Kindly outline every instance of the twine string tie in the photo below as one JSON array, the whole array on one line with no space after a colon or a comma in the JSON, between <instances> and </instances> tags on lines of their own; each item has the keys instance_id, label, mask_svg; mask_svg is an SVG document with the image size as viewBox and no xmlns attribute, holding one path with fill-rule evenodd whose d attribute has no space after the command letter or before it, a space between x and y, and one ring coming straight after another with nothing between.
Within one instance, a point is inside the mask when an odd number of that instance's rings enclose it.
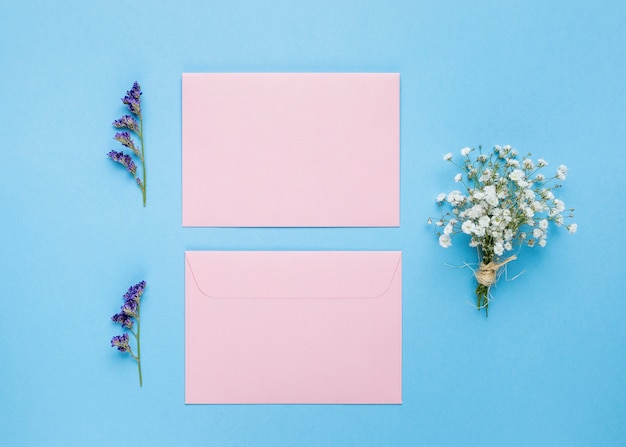
<instances>
[{"instance_id":1,"label":"twine string tie","mask_svg":"<svg viewBox=\"0 0 626 447\"><path fill-rule=\"evenodd\" d=\"M486 264L482 261L478 269L475 273L475 276L478 283L486 287L489 287L495 283L497 279L497 273L499 269L508 263L517 259L516 254L510 257L499 263L496 263L492 261Z\"/></svg>"}]
</instances>

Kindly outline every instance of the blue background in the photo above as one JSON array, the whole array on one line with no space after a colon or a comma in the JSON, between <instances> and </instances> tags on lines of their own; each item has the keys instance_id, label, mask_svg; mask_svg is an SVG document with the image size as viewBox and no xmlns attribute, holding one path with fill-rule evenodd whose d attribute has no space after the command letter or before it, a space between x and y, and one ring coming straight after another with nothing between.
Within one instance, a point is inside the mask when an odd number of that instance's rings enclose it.
<instances>
[{"instance_id":1,"label":"blue background","mask_svg":"<svg viewBox=\"0 0 626 447\"><path fill-rule=\"evenodd\" d=\"M624 253L624 215L626 119L626 3L619 1L349 1L333 0L93 2L24 0L0 5L0 129L2 135L0 289L2 304L0 339L0 444L8 446L214 445L219 446L379 446L613 446L626 445L626 315ZM399 71L401 80L401 228L329 229L193 229L181 227L181 72ZM184 249L308 250L402 250L404 255L403 406L184 406ZM448 251L440 248L426 218L437 215L434 196L453 187L454 170L441 156L467 146L508 144L549 161L551 169L564 162L571 169L560 196L576 209L577 235L552 230L547 248L524 249L508 273L526 272L513 282L499 282L488 319L470 306L474 286L470 271L446 267L473 260L474 252L459 239ZM137 186L104 155L117 146L110 123L125 112L119 99L136 79L142 84L148 168L148 206L144 210ZM118 328L108 318L117 311L127 287L143 278L148 284L142 307L144 388L138 388L135 363L108 346Z\"/></svg>"}]
</instances>

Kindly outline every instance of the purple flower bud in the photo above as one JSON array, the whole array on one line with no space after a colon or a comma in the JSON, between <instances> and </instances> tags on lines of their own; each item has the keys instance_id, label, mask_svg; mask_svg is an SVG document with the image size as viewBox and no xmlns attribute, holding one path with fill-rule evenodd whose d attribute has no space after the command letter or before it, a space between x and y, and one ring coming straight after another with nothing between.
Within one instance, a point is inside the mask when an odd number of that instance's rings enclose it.
<instances>
[{"instance_id":1,"label":"purple flower bud","mask_svg":"<svg viewBox=\"0 0 626 447\"><path fill-rule=\"evenodd\" d=\"M129 317L136 318L138 318L138 314L137 311L138 305L137 301L131 300L127 300L121 308L121 312L125 315Z\"/></svg>"},{"instance_id":2,"label":"purple flower bud","mask_svg":"<svg viewBox=\"0 0 626 447\"><path fill-rule=\"evenodd\" d=\"M114 336L111 340L111 346L113 347L117 347L117 349L121 352L126 352L130 350L129 341L129 337L127 333L123 333L125 334Z\"/></svg>"},{"instance_id":3,"label":"purple flower bud","mask_svg":"<svg viewBox=\"0 0 626 447\"><path fill-rule=\"evenodd\" d=\"M127 94L137 100L139 100L142 93L141 92L140 86L138 82L136 81L135 80L131 89Z\"/></svg>"},{"instance_id":4,"label":"purple flower bud","mask_svg":"<svg viewBox=\"0 0 626 447\"><path fill-rule=\"evenodd\" d=\"M125 302L132 301L139 303L141 295L143 294L146 284L145 280L138 283L130 287L123 297Z\"/></svg>"},{"instance_id":5,"label":"purple flower bud","mask_svg":"<svg viewBox=\"0 0 626 447\"><path fill-rule=\"evenodd\" d=\"M129 316L121 312L112 316L111 320L121 325L125 328L130 329L132 329L134 322L134 321L131 316Z\"/></svg>"},{"instance_id":6,"label":"purple flower bud","mask_svg":"<svg viewBox=\"0 0 626 447\"><path fill-rule=\"evenodd\" d=\"M130 111L136 115L141 116L141 102L140 97L142 93L139 84L135 81L130 91L127 91L126 97L122 98L122 102L127 105Z\"/></svg>"},{"instance_id":7,"label":"purple flower bud","mask_svg":"<svg viewBox=\"0 0 626 447\"><path fill-rule=\"evenodd\" d=\"M141 112L140 102L132 98L126 97L122 99L123 103L126 104L131 112L139 116Z\"/></svg>"},{"instance_id":8,"label":"purple flower bud","mask_svg":"<svg viewBox=\"0 0 626 447\"><path fill-rule=\"evenodd\" d=\"M140 150L134 145L134 142L129 132L125 131L121 132L115 134L114 139L120 142L123 146L127 147L132 150L135 154L141 158Z\"/></svg>"},{"instance_id":9,"label":"purple flower bud","mask_svg":"<svg viewBox=\"0 0 626 447\"><path fill-rule=\"evenodd\" d=\"M113 160L125 166L129 173L135 176L137 167L130 156L122 152L118 152L113 150L111 150L107 155Z\"/></svg>"},{"instance_id":10,"label":"purple flower bud","mask_svg":"<svg viewBox=\"0 0 626 447\"><path fill-rule=\"evenodd\" d=\"M137 121L131 115L126 115L115 121L111 124L117 128L126 128L137 133L139 132L139 125Z\"/></svg>"}]
</instances>

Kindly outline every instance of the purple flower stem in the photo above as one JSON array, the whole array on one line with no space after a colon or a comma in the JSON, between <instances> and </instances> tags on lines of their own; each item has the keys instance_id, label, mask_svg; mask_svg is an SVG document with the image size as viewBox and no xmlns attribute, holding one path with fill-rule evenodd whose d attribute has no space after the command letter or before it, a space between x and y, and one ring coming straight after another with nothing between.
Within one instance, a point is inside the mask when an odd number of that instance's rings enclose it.
<instances>
[{"instance_id":1,"label":"purple flower stem","mask_svg":"<svg viewBox=\"0 0 626 447\"><path fill-rule=\"evenodd\" d=\"M139 316L140 308L140 304L137 307L137 312L138 316L135 318L137 325L137 332L134 332L131 328L129 331L134 337L136 341L137 351L137 355L135 355L131 352L131 356L137 363L138 367L139 383L140 387L142 387L142 375L141 362L140 355L141 357L140 334L140 320Z\"/></svg>"},{"instance_id":2,"label":"purple flower stem","mask_svg":"<svg viewBox=\"0 0 626 447\"><path fill-rule=\"evenodd\" d=\"M139 132L138 134L141 145L141 156L143 179L143 184L139 185L142 192L143 200L143 206L146 207L146 169L144 149L143 129L142 118L141 113L139 116ZM141 380L141 372L140 374L140 382Z\"/></svg>"},{"instance_id":3,"label":"purple flower stem","mask_svg":"<svg viewBox=\"0 0 626 447\"><path fill-rule=\"evenodd\" d=\"M141 353L140 340L140 321L139 317L136 318L137 324L137 334L136 338L137 342L137 355L136 359L138 367L139 383L141 388L142 386L142 378L141 361L140 357ZM144 201L145 199L145 191L144 193ZM138 307L138 314L139 312L139 305ZM144 176L145 174L145 168L144 170Z\"/></svg>"}]
</instances>

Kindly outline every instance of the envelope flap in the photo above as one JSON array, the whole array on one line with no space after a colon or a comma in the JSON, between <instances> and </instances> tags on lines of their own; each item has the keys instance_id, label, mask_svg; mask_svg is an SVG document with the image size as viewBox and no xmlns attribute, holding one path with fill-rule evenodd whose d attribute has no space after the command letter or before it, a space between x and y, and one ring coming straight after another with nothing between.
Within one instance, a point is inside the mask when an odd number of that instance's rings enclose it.
<instances>
[{"instance_id":1,"label":"envelope flap","mask_svg":"<svg viewBox=\"0 0 626 447\"><path fill-rule=\"evenodd\" d=\"M300 251L296 252L276 251L269 252L213 251L185 251L187 267L200 292L208 298L223 299L284 299L291 298L314 299L354 299L365 298L372 299L382 297L389 289L398 271L401 261L401 251L378 251L374 252L360 251Z\"/></svg>"}]
</instances>

